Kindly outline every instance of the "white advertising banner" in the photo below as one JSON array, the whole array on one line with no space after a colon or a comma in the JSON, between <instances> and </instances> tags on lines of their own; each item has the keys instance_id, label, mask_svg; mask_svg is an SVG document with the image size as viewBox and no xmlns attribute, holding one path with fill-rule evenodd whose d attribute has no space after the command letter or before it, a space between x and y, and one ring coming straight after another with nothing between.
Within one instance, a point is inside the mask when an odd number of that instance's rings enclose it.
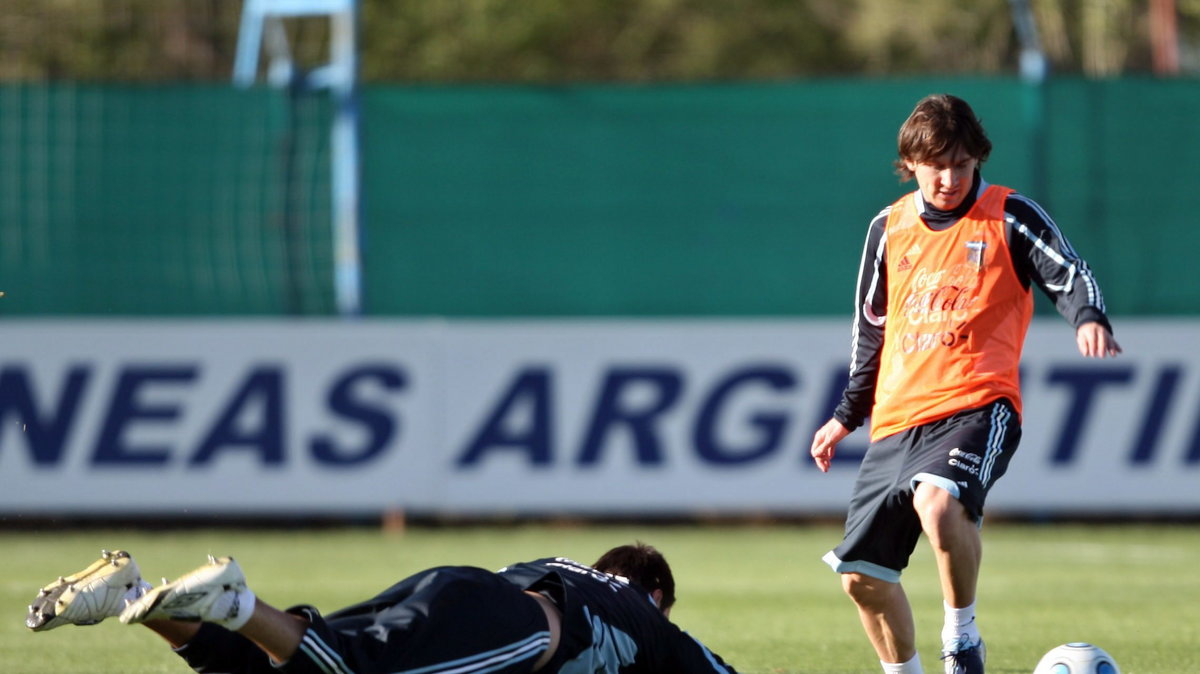
<instances>
[{"instance_id":1,"label":"white advertising banner","mask_svg":"<svg viewBox=\"0 0 1200 674\"><path fill-rule=\"evenodd\" d=\"M829 416L844 384L849 352L848 320L279 321L275 320L83 321L4 321L5 350L0 355L0 514L368 514L396 508L428 514L835 515L843 513L867 436L864 428L844 440L830 474L818 472L807 455L812 432ZM1024 432L1021 447L988 501L993 514L1200 514L1200 321L1120 321L1117 337L1127 352L1117 359L1087 360L1076 352L1072 330L1058 319L1038 319L1032 327L1023 358Z\"/></svg>"}]
</instances>

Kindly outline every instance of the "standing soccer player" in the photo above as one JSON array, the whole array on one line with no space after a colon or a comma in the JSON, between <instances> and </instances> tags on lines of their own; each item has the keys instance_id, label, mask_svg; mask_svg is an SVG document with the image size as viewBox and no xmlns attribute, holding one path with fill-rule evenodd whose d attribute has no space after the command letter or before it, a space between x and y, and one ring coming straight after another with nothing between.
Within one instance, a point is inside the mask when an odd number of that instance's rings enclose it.
<instances>
[{"instance_id":1,"label":"standing soccer player","mask_svg":"<svg viewBox=\"0 0 1200 674\"><path fill-rule=\"evenodd\" d=\"M922 673L916 649L914 619L899 579L923 531L929 539L936 559L945 612L941 652L947 674L984 673L985 648L975 621L976 590L982 550L979 528L987 492L1005 472L1021 436L1018 372L1022 347L1032 314L1031 286L1037 284L1074 328L1081 355L1102 358L1119 354L1099 289L1090 270L1039 204L1011 189L986 183L978 171L993 147L968 103L951 95L931 95L920 101L899 131L897 172L903 180L915 178L919 188L886 208L870 223L857 286L850 380L833 417L815 433L810 452L820 470L827 472L838 442L871 417L870 446L860 468L849 509L843 541L824 559L840 576L887 674Z\"/></svg>"}]
</instances>

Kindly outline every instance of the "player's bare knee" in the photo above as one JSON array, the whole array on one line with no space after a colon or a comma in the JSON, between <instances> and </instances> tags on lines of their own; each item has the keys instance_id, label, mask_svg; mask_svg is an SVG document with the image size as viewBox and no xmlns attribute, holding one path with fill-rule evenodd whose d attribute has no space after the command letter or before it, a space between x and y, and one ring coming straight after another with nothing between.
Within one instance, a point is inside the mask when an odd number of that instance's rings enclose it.
<instances>
[{"instance_id":1,"label":"player's bare knee","mask_svg":"<svg viewBox=\"0 0 1200 674\"><path fill-rule=\"evenodd\" d=\"M869 607L883 604L894 589L895 584L878 578L857 573L842 573L842 587L846 594L859 606Z\"/></svg>"},{"instance_id":2,"label":"player's bare knee","mask_svg":"<svg viewBox=\"0 0 1200 674\"><path fill-rule=\"evenodd\" d=\"M948 524L957 524L959 520L966 516L966 509L954 496L944 489L931 483L920 483L914 493L913 505L925 531L932 535Z\"/></svg>"}]
</instances>

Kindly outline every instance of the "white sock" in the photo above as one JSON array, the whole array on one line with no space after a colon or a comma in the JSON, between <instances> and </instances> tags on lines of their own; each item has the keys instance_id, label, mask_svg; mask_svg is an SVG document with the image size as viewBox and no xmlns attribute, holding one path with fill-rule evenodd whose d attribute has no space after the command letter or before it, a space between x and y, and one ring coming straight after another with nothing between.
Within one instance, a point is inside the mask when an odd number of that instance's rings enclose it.
<instances>
[{"instance_id":1,"label":"white sock","mask_svg":"<svg viewBox=\"0 0 1200 674\"><path fill-rule=\"evenodd\" d=\"M137 582L129 589L124 594L121 602L114 607L114 611L110 615L113 617L119 616L122 611L128 606L139 599L145 594L152 589L152 585L139 577Z\"/></svg>"},{"instance_id":2,"label":"white sock","mask_svg":"<svg viewBox=\"0 0 1200 674\"><path fill-rule=\"evenodd\" d=\"M961 635L967 635L972 643L977 643L981 637L975 620L975 603L973 602L966 607L958 608L951 607L948 603L944 601L945 619L942 634L943 644L952 644L957 642Z\"/></svg>"},{"instance_id":3,"label":"white sock","mask_svg":"<svg viewBox=\"0 0 1200 674\"><path fill-rule=\"evenodd\" d=\"M232 631L236 631L245 625L249 620L254 610L256 598L253 592L248 588L226 592L214 602L208 613L210 617L208 621L222 626Z\"/></svg>"},{"instance_id":4,"label":"white sock","mask_svg":"<svg viewBox=\"0 0 1200 674\"><path fill-rule=\"evenodd\" d=\"M123 598L126 605L135 601L143 596L153 588L152 584L139 577L132 587L127 590Z\"/></svg>"},{"instance_id":5,"label":"white sock","mask_svg":"<svg viewBox=\"0 0 1200 674\"><path fill-rule=\"evenodd\" d=\"M881 661L884 674L923 674L922 666L919 658L919 654L915 654L909 661L902 663L889 663Z\"/></svg>"}]
</instances>

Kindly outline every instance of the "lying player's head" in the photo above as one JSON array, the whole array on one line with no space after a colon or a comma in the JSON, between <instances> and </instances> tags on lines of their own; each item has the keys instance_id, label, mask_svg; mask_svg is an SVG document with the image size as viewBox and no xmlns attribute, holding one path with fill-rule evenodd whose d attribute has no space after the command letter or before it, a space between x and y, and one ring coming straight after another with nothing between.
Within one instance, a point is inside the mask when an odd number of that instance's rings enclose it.
<instances>
[{"instance_id":1,"label":"lying player's head","mask_svg":"<svg viewBox=\"0 0 1200 674\"><path fill-rule=\"evenodd\" d=\"M910 165L927 163L946 155L960 152L982 164L989 157L992 146L981 123L970 106L963 99L947 94L933 94L919 101L898 134L898 158L895 163L896 171L903 181L914 177Z\"/></svg>"},{"instance_id":2,"label":"lying player's head","mask_svg":"<svg viewBox=\"0 0 1200 674\"><path fill-rule=\"evenodd\" d=\"M615 547L602 555L592 567L603 572L625 577L654 596L661 611L667 613L676 601L675 584L672 572L664 556L652 546L639 542L634 544Z\"/></svg>"}]
</instances>

